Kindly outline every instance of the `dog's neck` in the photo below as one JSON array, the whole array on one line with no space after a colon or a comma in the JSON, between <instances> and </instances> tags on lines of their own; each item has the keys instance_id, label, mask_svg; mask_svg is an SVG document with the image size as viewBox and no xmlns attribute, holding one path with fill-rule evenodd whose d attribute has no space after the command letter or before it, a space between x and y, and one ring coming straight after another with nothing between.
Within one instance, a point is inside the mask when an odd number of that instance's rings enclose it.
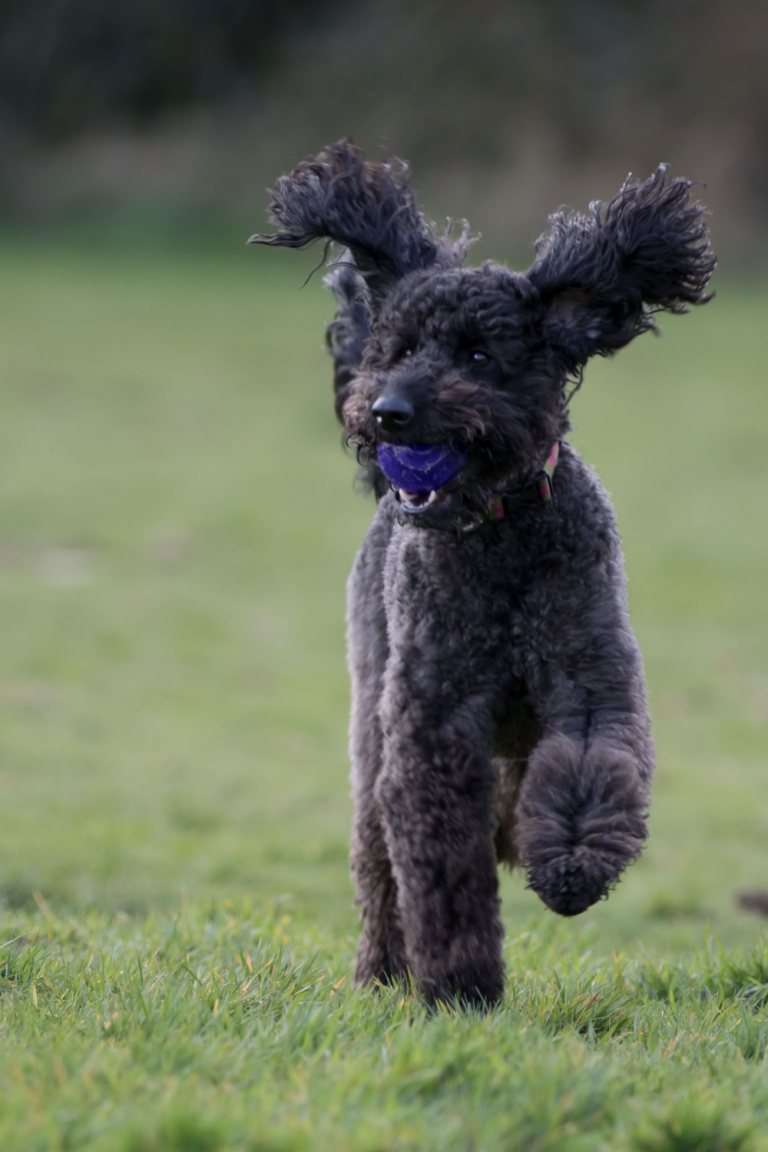
<instances>
[{"instance_id":1,"label":"dog's neck","mask_svg":"<svg viewBox=\"0 0 768 1152\"><path fill-rule=\"evenodd\" d=\"M502 519L521 504L536 502L549 503L553 498L553 490L552 479L558 462L560 450L560 442L556 441L542 469L523 485L499 496L484 521Z\"/></svg>"}]
</instances>

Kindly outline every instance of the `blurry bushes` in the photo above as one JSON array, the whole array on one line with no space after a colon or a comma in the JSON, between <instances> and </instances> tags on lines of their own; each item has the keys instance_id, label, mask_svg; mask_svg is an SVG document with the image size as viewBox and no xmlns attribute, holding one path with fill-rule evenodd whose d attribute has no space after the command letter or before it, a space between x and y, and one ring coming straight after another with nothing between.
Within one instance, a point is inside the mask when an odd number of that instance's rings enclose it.
<instances>
[{"instance_id":1,"label":"blurry bushes","mask_svg":"<svg viewBox=\"0 0 768 1152\"><path fill-rule=\"evenodd\" d=\"M137 0L0 0L0 219L66 219L67 213L165 208L169 220L217 213L253 223L255 191L305 155L346 134L369 151L394 152L411 160L428 212L467 215L497 250L539 234L543 210L614 194L628 170L644 177L661 161L706 184L717 251L756 261L768 250L768 7L760 0L424 0Z\"/></svg>"},{"instance_id":2,"label":"blurry bushes","mask_svg":"<svg viewBox=\"0 0 768 1152\"><path fill-rule=\"evenodd\" d=\"M251 96L259 77L274 63L276 46L319 7L313 0L61 0L0 0L0 105L13 122L49 139L114 120L141 123L163 112L183 106Z\"/></svg>"},{"instance_id":3,"label":"blurry bushes","mask_svg":"<svg viewBox=\"0 0 768 1152\"><path fill-rule=\"evenodd\" d=\"M518 131L525 120L557 126L561 148L579 157L669 121L690 124L716 118L726 122L738 116L742 131L757 141L764 135L768 94L765 48L768 41L768 8L757 0L569 0L421 0L370 0L362 5L339 0L0 0L0 109L16 123L50 138L116 122L142 124L166 111L282 95L306 95L307 83L316 99L305 107L310 120L335 107L359 117L359 103L371 95L387 105L387 135L395 129L413 151L426 133L481 158L497 151L510 117ZM265 94L264 79L275 79Z\"/></svg>"}]
</instances>

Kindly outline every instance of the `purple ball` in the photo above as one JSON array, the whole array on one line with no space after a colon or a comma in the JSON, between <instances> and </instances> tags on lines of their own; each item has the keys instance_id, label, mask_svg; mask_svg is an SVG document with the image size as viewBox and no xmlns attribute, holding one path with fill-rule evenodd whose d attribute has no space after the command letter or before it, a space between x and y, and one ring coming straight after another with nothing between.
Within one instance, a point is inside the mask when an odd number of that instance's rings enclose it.
<instances>
[{"instance_id":1,"label":"purple ball","mask_svg":"<svg viewBox=\"0 0 768 1152\"><path fill-rule=\"evenodd\" d=\"M387 478L399 488L411 493L422 494L438 489L453 480L462 470L467 460L467 453L460 449L455 449L447 445L413 445L378 443L376 451L379 465Z\"/></svg>"}]
</instances>

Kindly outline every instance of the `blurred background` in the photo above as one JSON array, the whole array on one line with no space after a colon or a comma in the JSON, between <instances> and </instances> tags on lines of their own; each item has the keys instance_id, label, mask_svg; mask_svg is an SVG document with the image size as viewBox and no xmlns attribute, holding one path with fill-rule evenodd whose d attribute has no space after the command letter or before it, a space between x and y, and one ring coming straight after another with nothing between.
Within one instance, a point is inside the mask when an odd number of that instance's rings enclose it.
<instances>
[{"instance_id":1,"label":"blurred background","mask_svg":"<svg viewBox=\"0 0 768 1152\"><path fill-rule=\"evenodd\" d=\"M220 219L260 221L263 185L324 143L348 134L373 155L395 152L411 161L429 209L436 216L467 215L494 249L520 249L539 233L545 214L564 202L577 206L613 193L628 171L645 178L660 161L706 185L718 250L730 260L757 263L765 258L768 235L768 13L760 0L483 0L469 5L458 0L282 0L1 0L0 13L0 208L6 220L30 224L107 214L162 218L168 228Z\"/></svg>"},{"instance_id":2,"label":"blurred background","mask_svg":"<svg viewBox=\"0 0 768 1152\"><path fill-rule=\"evenodd\" d=\"M343 642L344 581L373 509L353 492L354 463L341 450L322 338L333 308L317 277L298 291L320 254L245 249L246 236L265 227L266 185L323 144L348 134L373 157L397 154L411 161L418 193L433 218L466 216L483 237L474 253L528 263L549 211L614 195L629 170L644 178L661 161L701 184L720 264L716 300L689 316L664 318L662 341L646 336L615 359L591 365L574 407L574 441L613 494L625 543L632 613L645 655L660 758L649 849L610 900L570 925L607 950L699 945L708 922L726 943L751 940L759 923L736 904L741 888L768 888L768 391L765 384L768 229L768 9L757 0L442 0L282 0L0 0L0 905L100 908L129 916L193 901L266 903L353 948L356 917L348 874L347 687ZM511 928L546 914L519 878L504 880L504 911Z\"/></svg>"}]
</instances>

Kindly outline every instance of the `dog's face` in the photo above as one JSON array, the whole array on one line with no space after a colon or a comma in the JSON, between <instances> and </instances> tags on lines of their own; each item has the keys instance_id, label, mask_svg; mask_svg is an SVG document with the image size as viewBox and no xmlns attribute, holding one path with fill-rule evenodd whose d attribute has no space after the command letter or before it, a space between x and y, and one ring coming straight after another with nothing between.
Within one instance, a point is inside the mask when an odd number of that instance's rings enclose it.
<instances>
[{"instance_id":1,"label":"dog's face","mask_svg":"<svg viewBox=\"0 0 768 1152\"><path fill-rule=\"evenodd\" d=\"M554 443L567 429L564 396L565 373L552 354L545 334L545 311L538 293L528 279L498 266L418 272L404 278L385 299L342 412L349 435L374 455L381 444L412 444L450 447L467 457L458 475L428 492L413 492L394 484L397 498L409 514L428 524L454 518L460 507L484 515L497 495L541 468Z\"/></svg>"},{"instance_id":2,"label":"dog's face","mask_svg":"<svg viewBox=\"0 0 768 1152\"><path fill-rule=\"evenodd\" d=\"M424 526L455 524L462 509L483 518L499 494L540 470L554 443L568 428L566 386L577 381L589 356L610 354L653 326L655 311L681 311L708 298L704 291L714 267L701 205L689 198L690 182L668 179L662 166L645 184L626 183L610 204L592 204L589 216L560 213L550 218L550 232L537 243L536 260L524 275L491 264L466 270L467 236L438 235L420 213L404 166L366 162L358 150L342 140L278 180L270 212L281 229L272 236L254 235L252 242L300 248L320 238L335 242L344 252L329 280L340 304L329 338L337 366L337 400L348 432L393 480L404 512Z\"/></svg>"}]
</instances>

